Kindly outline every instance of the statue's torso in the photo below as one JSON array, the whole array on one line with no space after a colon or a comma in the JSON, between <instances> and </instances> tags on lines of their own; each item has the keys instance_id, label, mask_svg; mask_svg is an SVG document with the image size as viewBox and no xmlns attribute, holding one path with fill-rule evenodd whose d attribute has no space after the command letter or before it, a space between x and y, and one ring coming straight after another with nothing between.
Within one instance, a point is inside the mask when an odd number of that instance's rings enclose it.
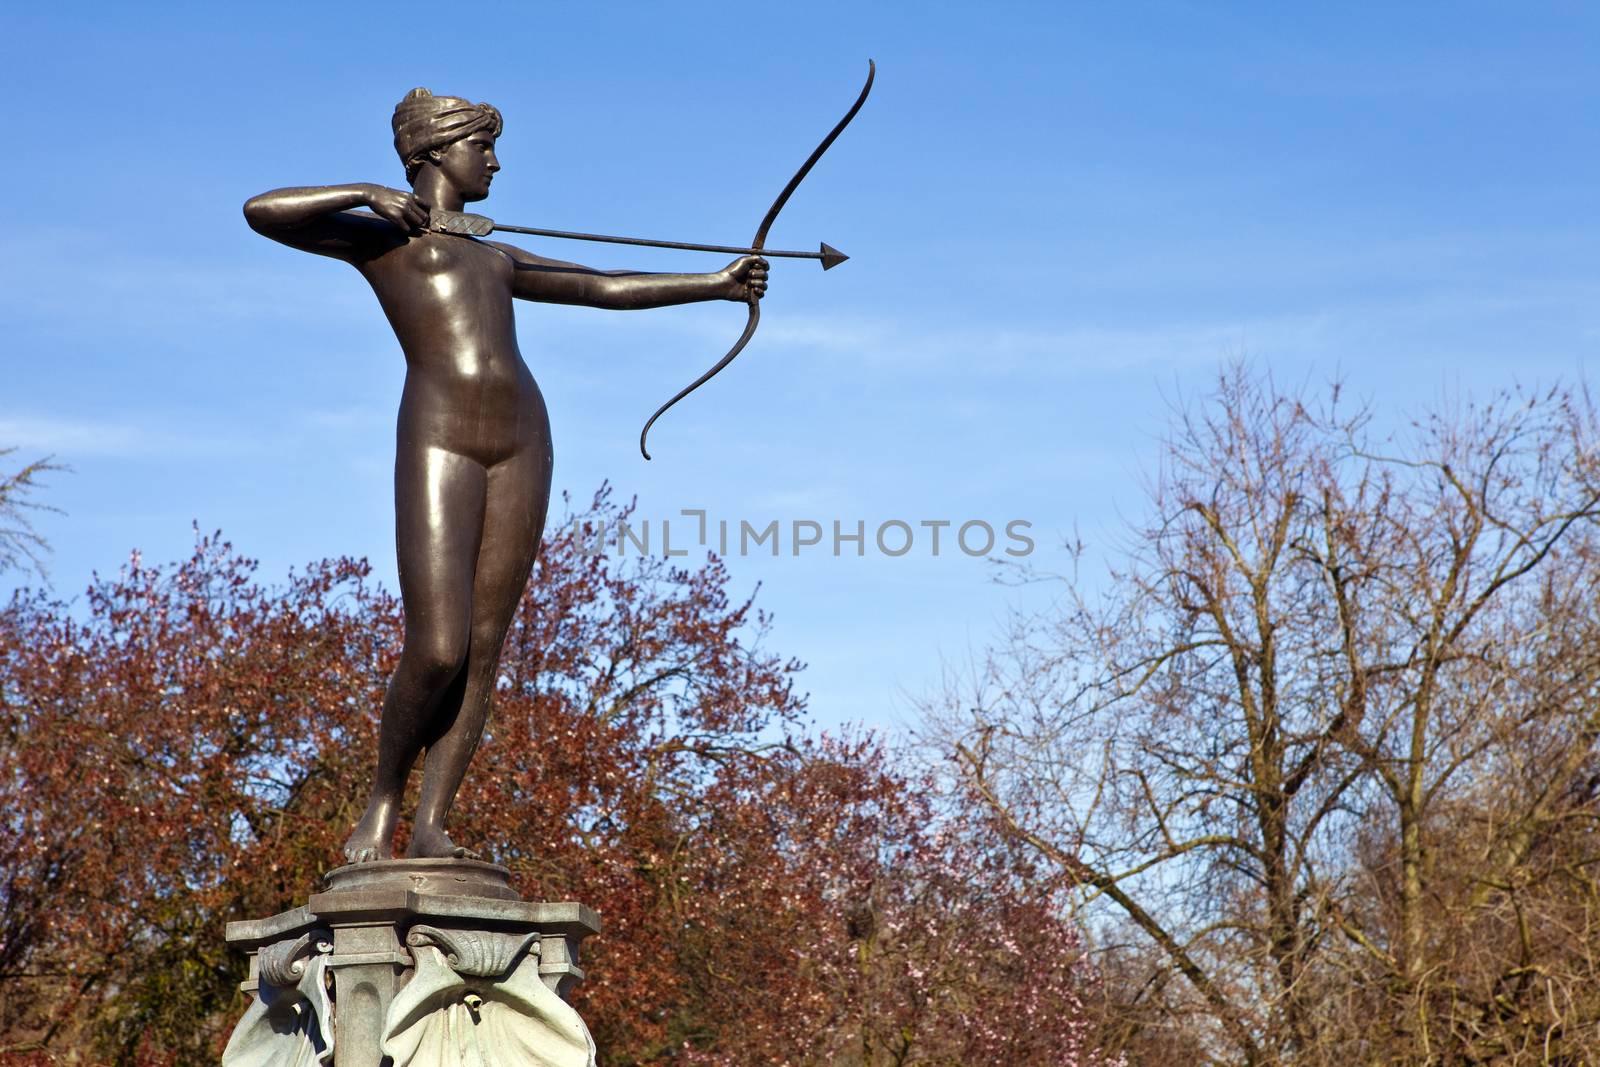
<instances>
[{"instance_id":1,"label":"statue's torso","mask_svg":"<svg viewBox=\"0 0 1600 1067\"><path fill-rule=\"evenodd\" d=\"M492 462L526 445L549 441L543 400L517 346L512 296L513 264L501 251L464 237L424 233L362 264L360 269L373 288L400 343L407 362L407 378L400 416L401 437L411 436Z\"/></svg>"}]
</instances>

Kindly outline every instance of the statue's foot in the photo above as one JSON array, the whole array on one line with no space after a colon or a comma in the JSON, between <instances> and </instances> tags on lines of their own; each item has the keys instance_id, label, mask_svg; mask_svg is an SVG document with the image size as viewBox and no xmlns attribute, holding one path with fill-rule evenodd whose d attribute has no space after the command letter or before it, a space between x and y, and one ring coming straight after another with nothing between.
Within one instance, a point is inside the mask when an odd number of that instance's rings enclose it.
<instances>
[{"instance_id":1,"label":"statue's foot","mask_svg":"<svg viewBox=\"0 0 1600 1067\"><path fill-rule=\"evenodd\" d=\"M406 854L410 858L445 858L478 860L482 858L480 854L467 848L455 845L442 830L416 827Z\"/></svg>"},{"instance_id":2,"label":"statue's foot","mask_svg":"<svg viewBox=\"0 0 1600 1067\"><path fill-rule=\"evenodd\" d=\"M369 863L393 858L392 840L393 836L393 824L385 818L383 810L375 806L369 809L347 840L343 848L344 856L349 863Z\"/></svg>"}]
</instances>

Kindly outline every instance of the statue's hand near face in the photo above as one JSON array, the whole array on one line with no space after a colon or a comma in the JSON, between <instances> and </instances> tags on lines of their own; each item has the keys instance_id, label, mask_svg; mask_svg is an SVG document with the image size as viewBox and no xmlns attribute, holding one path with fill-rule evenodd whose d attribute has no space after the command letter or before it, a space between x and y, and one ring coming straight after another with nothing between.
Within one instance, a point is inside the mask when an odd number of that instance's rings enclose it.
<instances>
[{"instance_id":1,"label":"statue's hand near face","mask_svg":"<svg viewBox=\"0 0 1600 1067\"><path fill-rule=\"evenodd\" d=\"M726 278L727 286L726 299L743 303L753 303L761 299L767 288L769 262L760 256L745 256L735 261L719 273Z\"/></svg>"},{"instance_id":2,"label":"statue's hand near face","mask_svg":"<svg viewBox=\"0 0 1600 1067\"><path fill-rule=\"evenodd\" d=\"M365 198L368 208L406 233L417 233L427 226L429 211L412 192L372 184L367 189Z\"/></svg>"}]
</instances>

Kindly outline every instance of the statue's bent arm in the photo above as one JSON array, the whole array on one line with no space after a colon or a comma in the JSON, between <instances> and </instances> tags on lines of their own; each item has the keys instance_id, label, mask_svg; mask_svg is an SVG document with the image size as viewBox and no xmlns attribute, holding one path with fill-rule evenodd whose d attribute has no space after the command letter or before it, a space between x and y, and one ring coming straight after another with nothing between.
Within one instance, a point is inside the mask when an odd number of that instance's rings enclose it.
<instances>
[{"instance_id":1,"label":"statue's bent arm","mask_svg":"<svg viewBox=\"0 0 1600 1067\"><path fill-rule=\"evenodd\" d=\"M248 200L243 207L247 222L257 232L290 247L351 262L363 261L404 243L407 235L400 227L378 216L351 212L352 208L374 208L377 195L394 192L366 182L347 185L284 188L263 193ZM405 205L384 205L392 211L403 212Z\"/></svg>"}]
</instances>

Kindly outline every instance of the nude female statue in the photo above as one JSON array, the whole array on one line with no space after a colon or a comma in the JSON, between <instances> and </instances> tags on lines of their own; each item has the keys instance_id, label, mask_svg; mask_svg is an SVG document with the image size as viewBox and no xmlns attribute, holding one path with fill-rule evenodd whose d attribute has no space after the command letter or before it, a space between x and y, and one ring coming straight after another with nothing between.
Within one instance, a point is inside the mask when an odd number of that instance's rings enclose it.
<instances>
[{"instance_id":1,"label":"nude female statue","mask_svg":"<svg viewBox=\"0 0 1600 1067\"><path fill-rule=\"evenodd\" d=\"M607 272L542 257L506 244L428 230L430 210L454 212L485 197L499 165L494 150L503 122L496 108L415 88L394 110L395 144L413 191L366 184L278 189L250 199L243 208L253 230L291 247L343 260L356 268L372 287L401 345L408 366L398 419L395 482L397 552L405 622L404 650L386 693L380 728L379 756L368 807L343 849L351 863L390 859L404 784L417 758L426 752L422 790L407 855L418 858L471 857L445 834L444 823L485 725L504 638L531 571L546 517L553 468L549 424L541 392L517 349L512 298L627 310L719 299L748 303L766 291L768 263L750 255L707 275Z\"/></svg>"}]
</instances>

